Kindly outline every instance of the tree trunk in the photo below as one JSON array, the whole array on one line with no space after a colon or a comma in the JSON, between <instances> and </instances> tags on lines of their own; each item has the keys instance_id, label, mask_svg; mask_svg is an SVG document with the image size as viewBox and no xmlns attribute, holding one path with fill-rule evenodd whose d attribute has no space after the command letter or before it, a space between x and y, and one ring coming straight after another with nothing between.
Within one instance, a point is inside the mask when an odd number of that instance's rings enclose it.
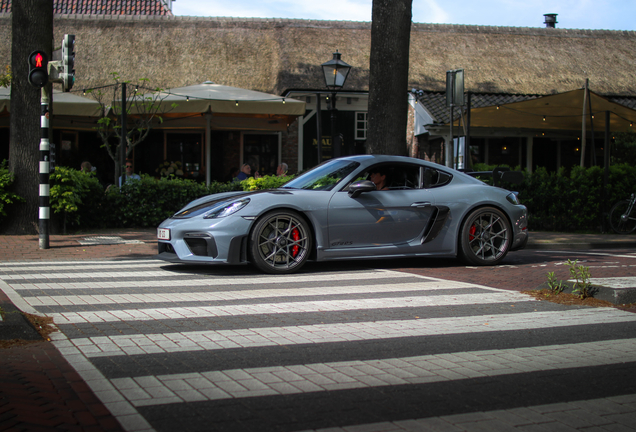
<instances>
[{"instance_id":1,"label":"tree trunk","mask_svg":"<svg viewBox=\"0 0 636 432\"><path fill-rule=\"evenodd\" d=\"M373 0L369 90L368 115L368 137L366 142L367 154L407 155L407 142L406 133L408 114L408 84L409 54L412 0Z\"/></svg>"},{"instance_id":2,"label":"tree trunk","mask_svg":"<svg viewBox=\"0 0 636 432\"><path fill-rule=\"evenodd\" d=\"M39 146L41 134L40 129L41 110L40 105L41 92L28 83L28 57L34 50L44 50L52 60L53 22L53 2L49 0L21 0L12 2L12 30L11 67L12 71L11 94L9 169L15 176L14 191L24 198L27 202L14 204L10 208L2 231L8 234L37 234L39 214L39 163L40 155Z\"/></svg>"}]
</instances>

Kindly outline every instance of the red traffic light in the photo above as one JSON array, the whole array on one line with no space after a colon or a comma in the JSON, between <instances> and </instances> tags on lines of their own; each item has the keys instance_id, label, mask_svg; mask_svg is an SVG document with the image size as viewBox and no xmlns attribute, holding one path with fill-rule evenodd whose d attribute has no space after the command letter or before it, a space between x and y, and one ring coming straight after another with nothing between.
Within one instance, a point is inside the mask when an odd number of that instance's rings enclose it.
<instances>
[{"instance_id":1,"label":"red traffic light","mask_svg":"<svg viewBox=\"0 0 636 432\"><path fill-rule=\"evenodd\" d=\"M40 68L42 67L43 58L42 53L38 52L37 52L33 59L35 63L33 67Z\"/></svg>"},{"instance_id":2,"label":"red traffic light","mask_svg":"<svg viewBox=\"0 0 636 432\"><path fill-rule=\"evenodd\" d=\"M28 77L29 83L33 86L37 88L41 88L45 86L48 82L48 72L47 68L48 64L48 58L47 54L43 51L35 51L29 55L29 73Z\"/></svg>"}]
</instances>

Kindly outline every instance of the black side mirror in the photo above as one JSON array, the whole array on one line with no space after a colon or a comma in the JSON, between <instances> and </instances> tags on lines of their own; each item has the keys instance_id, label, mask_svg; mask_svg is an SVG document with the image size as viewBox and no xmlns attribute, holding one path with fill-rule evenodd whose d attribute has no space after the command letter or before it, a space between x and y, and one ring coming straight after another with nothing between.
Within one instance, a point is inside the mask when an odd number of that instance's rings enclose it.
<instances>
[{"instance_id":1,"label":"black side mirror","mask_svg":"<svg viewBox=\"0 0 636 432\"><path fill-rule=\"evenodd\" d=\"M348 193L351 198L357 198L361 193L365 192L376 191L376 186L372 181L368 180L363 180L352 183L349 187Z\"/></svg>"}]
</instances>

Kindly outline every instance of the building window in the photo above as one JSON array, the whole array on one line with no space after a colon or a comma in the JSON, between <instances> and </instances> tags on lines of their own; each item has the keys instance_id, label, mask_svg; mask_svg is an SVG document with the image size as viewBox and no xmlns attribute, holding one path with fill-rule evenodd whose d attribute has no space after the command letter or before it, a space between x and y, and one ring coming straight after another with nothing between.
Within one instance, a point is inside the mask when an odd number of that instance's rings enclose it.
<instances>
[{"instance_id":1,"label":"building window","mask_svg":"<svg viewBox=\"0 0 636 432\"><path fill-rule=\"evenodd\" d=\"M356 129L355 127L356 132L355 139L358 140L366 140L367 136L367 124L368 112L356 112Z\"/></svg>"}]
</instances>

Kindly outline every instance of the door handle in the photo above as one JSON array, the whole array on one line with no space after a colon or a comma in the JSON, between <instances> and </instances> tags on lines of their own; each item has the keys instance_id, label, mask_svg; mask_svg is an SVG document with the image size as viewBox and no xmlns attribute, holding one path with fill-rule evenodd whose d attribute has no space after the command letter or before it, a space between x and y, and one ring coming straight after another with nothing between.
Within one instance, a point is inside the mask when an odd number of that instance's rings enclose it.
<instances>
[{"instance_id":1,"label":"door handle","mask_svg":"<svg viewBox=\"0 0 636 432\"><path fill-rule=\"evenodd\" d=\"M423 208L426 207L431 206L431 203L429 202L416 202L411 204L411 207Z\"/></svg>"}]
</instances>

